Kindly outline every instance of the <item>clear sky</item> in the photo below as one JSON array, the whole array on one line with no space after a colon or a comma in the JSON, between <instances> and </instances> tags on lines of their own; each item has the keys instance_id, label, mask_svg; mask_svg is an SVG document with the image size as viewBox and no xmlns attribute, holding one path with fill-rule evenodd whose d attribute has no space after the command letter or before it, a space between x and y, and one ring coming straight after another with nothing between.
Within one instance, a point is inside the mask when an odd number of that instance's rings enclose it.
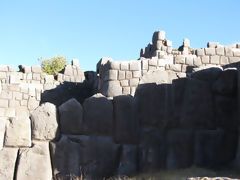
<instances>
[{"instance_id":1,"label":"clear sky","mask_svg":"<svg viewBox=\"0 0 240 180\"><path fill-rule=\"evenodd\" d=\"M217 41L224 45L230 45L240 41L240 0L136 0L0 0L0 64L13 65L18 66L19 64L28 65L39 64L37 60L40 57L48 58L58 55L63 55L70 61L74 58L79 59L80 65L84 71L90 70L94 70L97 63L101 57L111 57L115 60L131 60L139 58L140 49L146 46L151 40L153 32L157 30L165 30L167 39L172 40L174 48L178 48L182 44L183 38L190 38L192 48L206 47L207 41Z\"/></svg>"}]
</instances>

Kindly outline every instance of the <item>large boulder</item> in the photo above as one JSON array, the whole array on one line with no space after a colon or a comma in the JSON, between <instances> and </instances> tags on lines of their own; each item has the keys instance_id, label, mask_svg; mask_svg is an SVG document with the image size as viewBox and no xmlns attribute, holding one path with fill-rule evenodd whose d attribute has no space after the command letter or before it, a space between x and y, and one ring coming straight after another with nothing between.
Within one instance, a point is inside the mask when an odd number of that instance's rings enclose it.
<instances>
[{"instance_id":1,"label":"large boulder","mask_svg":"<svg viewBox=\"0 0 240 180\"><path fill-rule=\"evenodd\" d=\"M62 133L67 134L78 134L82 133L83 129L83 109L81 105L76 99L73 98L71 99L59 106L59 115L61 130Z\"/></svg>"},{"instance_id":2,"label":"large boulder","mask_svg":"<svg viewBox=\"0 0 240 180\"><path fill-rule=\"evenodd\" d=\"M218 67L212 67L210 68L209 68L197 71L191 74L191 76L192 78L208 82L212 83L213 82L219 77L222 72L222 68Z\"/></svg>"},{"instance_id":3,"label":"large boulder","mask_svg":"<svg viewBox=\"0 0 240 180\"><path fill-rule=\"evenodd\" d=\"M17 166L16 179L22 180L20 179L36 180L34 179L43 180L51 180L52 178L52 172L50 156L49 149L49 144L48 142L44 142L36 141L37 142L33 142L33 147L20 149L19 155L18 159L19 159Z\"/></svg>"},{"instance_id":4,"label":"large boulder","mask_svg":"<svg viewBox=\"0 0 240 180\"><path fill-rule=\"evenodd\" d=\"M83 115L84 119L85 133L88 134L96 134L112 136L113 132L113 106L112 101L107 99L106 97L101 94L97 94L93 96L85 100L85 101L83 105L83 111L84 111Z\"/></svg>"},{"instance_id":5,"label":"large boulder","mask_svg":"<svg viewBox=\"0 0 240 180\"><path fill-rule=\"evenodd\" d=\"M117 160L119 157L119 151L120 145L115 144L112 139L113 138L107 137L96 136L74 135L69 136L62 136L59 142L53 142L50 144L53 169L54 175L60 177L65 177L66 175L70 175L78 177L83 176L87 179L99 179L104 177L106 178L114 175L117 169Z\"/></svg>"},{"instance_id":6,"label":"large boulder","mask_svg":"<svg viewBox=\"0 0 240 180\"><path fill-rule=\"evenodd\" d=\"M166 167L165 166L166 158L166 148L165 135L163 132L159 132L159 130L158 130L150 128L146 129L143 129L141 136L139 147L139 170L142 172L147 171L151 171Z\"/></svg>"},{"instance_id":7,"label":"large boulder","mask_svg":"<svg viewBox=\"0 0 240 180\"><path fill-rule=\"evenodd\" d=\"M134 175L137 171L137 161L138 149L136 145L123 145L122 148L121 156L119 165L118 170L118 175L122 177L127 176Z\"/></svg>"},{"instance_id":8,"label":"large boulder","mask_svg":"<svg viewBox=\"0 0 240 180\"><path fill-rule=\"evenodd\" d=\"M171 85L165 84L158 85L154 84L145 84L138 86L134 98L134 113L137 119L140 123L142 127L158 127L161 129L165 129L167 126L169 121L172 116L173 105L172 96L171 96L173 88L172 89Z\"/></svg>"},{"instance_id":9,"label":"large boulder","mask_svg":"<svg viewBox=\"0 0 240 180\"><path fill-rule=\"evenodd\" d=\"M30 116L31 121L32 133L32 138L38 140L52 140L58 135L58 131L57 112L56 107L54 104L48 103L44 103L33 111Z\"/></svg>"},{"instance_id":10,"label":"large boulder","mask_svg":"<svg viewBox=\"0 0 240 180\"><path fill-rule=\"evenodd\" d=\"M12 180L14 178L15 164L17 159L18 149L16 148L2 148L4 149L0 150L0 157L1 161L0 166L0 180Z\"/></svg>"},{"instance_id":11,"label":"large boulder","mask_svg":"<svg viewBox=\"0 0 240 180\"><path fill-rule=\"evenodd\" d=\"M99 90L100 92L101 93L107 97L112 97L122 95L122 87L120 86L120 82L118 81L105 81L103 84L101 89Z\"/></svg>"},{"instance_id":12,"label":"large boulder","mask_svg":"<svg viewBox=\"0 0 240 180\"><path fill-rule=\"evenodd\" d=\"M191 166L193 162L194 152L194 148L193 144L194 140L193 136L193 132L189 130L169 130L167 136L167 150L168 148L167 155L166 165L168 169L177 168L186 168Z\"/></svg>"},{"instance_id":13,"label":"large boulder","mask_svg":"<svg viewBox=\"0 0 240 180\"><path fill-rule=\"evenodd\" d=\"M236 93L237 91L237 85L238 71L235 69L227 69L222 72L218 78L214 83L212 86L214 92L215 92L222 95L226 95L230 96Z\"/></svg>"},{"instance_id":14,"label":"large boulder","mask_svg":"<svg viewBox=\"0 0 240 180\"><path fill-rule=\"evenodd\" d=\"M135 117L134 119L133 108L133 97L130 95L124 95L120 96L117 96L113 98L114 116L114 140L118 143L129 144L136 143L138 142L139 124L139 123Z\"/></svg>"},{"instance_id":15,"label":"large boulder","mask_svg":"<svg viewBox=\"0 0 240 180\"><path fill-rule=\"evenodd\" d=\"M236 154L237 147L238 135L237 131L226 131L222 130L218 129L220 130L198 130L195 136L195 148L194 146L195 152L195 156L194 160L196 165L200 167L217 168L222 166L226 166L227 163L229 163L235 158Z\"/></svg>"},{"instance_id":16,"label":"large boulder","mask_svg":"<svg viewBox=\"0 0 240 180\"><path fill-rule=\"evenodd\" d=\"M195 79L187 79L185 92L183 96L184 96L184 100L180 121L180 126L185 129L211 129L215 128L214 110L213 107L213 96L211 90L210 84L206 82Z\"/></svg>"},{"instance_id":17,"label":"large boulder","mask_svg":"<svg viewBox=\"0 0 240 180\"><path fill-rule=\"evenodd\" d=\"M28 118L19 118L21 119L15 118L11 118L10 118L8 123L7 121L7 126L5 136L5 146L16 147L30 147L31 145L31 126L30 119Z\"/></svg>"}]
</instances>

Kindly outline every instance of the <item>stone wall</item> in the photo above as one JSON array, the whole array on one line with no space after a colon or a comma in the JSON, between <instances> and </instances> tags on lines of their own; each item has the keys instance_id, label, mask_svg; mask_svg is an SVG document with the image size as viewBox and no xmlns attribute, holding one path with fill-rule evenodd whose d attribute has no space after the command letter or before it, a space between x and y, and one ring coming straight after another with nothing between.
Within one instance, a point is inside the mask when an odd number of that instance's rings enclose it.
<instances>
[{"instance_id":1,"label":"stone wall","mask_svg":"<svg viewBox=\"0 0 240 180\"><path fill-rule=\"evenodd\" d=\"M110 97L123 94L130 94L134 95L136 88L141 82L142 77L148 72L153 70L172 71L177 73L177 77L185 77L192 72L193 68L205 68L213 66L224 66L228 64L236 63L240 61L240 44L236 44L236 46L232 47L225 47L221 45L217 42L210 42L207 44L207 48L203 48L195 50L190 47L190 42L188 39L184 39L183 45L177 50L172 49L172 42L165 38L165 32L161 31L153 33L153 38L151 43L145 48L141 50L140 56L140 60L126 61L114 61L110 58L102 58L99 62L97 66L97 71L99 74L100 81L99 86L99 91L105 95Z\"/></svg>"},{"instance_id":2,"label":"stone wall","mask_svg":"<svg viewBox=\"0 0 240 180\"><path fill-rule=\"evenodd\" d=\"M73 59L72 65L67 65L63 71L55 76L42 73L41 67L39 65L33 66L26 66L20 65L19 67L20 71L16 73L13 66L9 66L1 65L0 68L0 117L14 117L18 114L18 110L21 109L19 113L24 109L28 112L33 111L38 106L41 99L41 95L44 91L56 88L60 84L67 81L70 82L83 82L85 78L84 73L78 65L78 61Z\"/></svg>"}]
</instances>

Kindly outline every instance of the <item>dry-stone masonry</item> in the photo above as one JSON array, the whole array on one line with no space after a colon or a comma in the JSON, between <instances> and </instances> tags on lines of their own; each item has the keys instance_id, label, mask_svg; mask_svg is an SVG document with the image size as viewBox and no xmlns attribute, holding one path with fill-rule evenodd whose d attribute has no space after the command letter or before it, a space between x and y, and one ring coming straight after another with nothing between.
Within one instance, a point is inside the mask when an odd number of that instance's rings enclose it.
<instances>
[{"instance_id":1,"label":"dry-stone masonry","mask_svg":"<svg viewBox=\"0 0 240 180\"><path fill-rule=\"evenodd\" d=\"M20 180L49 180L53 178L66 179L81 177L88 179L101 179L116 176L134 175L138 173L167 169L186 168L194 166L202 168L228 168L240 170L240 123L239 119L240 111L239 105L240 97L239 44L235 47L225 47L215 42L209 42L206 48L194 50L190 46L190 42L187 38L177 51L172 48L172 42L166 39L164 31L154 32L152 43L142 50L140 60L116 62L109 58L102 58L97 65L97 74L93 72L85 72L86 79L85 86L79 86L79 92L96 92L93 96L86 98L66 98L57 94L51 94L45 97L44 103L38 105L42 98L41 94L47 91L56 92L54 88L59 84L65 81L80 82L84 81L84 76L78 65L78 61L73 59L72 66L68 66L54 78L41 72L40 66L20 66L20 72L15 72L11 66L0 66L0 160L0 179L9 180L15 179ZM72 92L70 84L66 84L68 91ZM87 97L84 93L78 96ZM95 91L97 85L100 92Z\"/></svg>"}]
</instances>

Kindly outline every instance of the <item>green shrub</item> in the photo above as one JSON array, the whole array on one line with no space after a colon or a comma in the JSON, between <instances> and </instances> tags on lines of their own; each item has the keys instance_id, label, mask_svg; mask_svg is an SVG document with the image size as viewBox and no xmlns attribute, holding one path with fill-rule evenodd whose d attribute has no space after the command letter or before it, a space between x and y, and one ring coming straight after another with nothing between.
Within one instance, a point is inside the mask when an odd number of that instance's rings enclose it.
<instances>
[{"instance_id":1,"label":"green shrub","mask_svg":"<svg viewBox=\"0 0 240 180\"><path fill-rule=\"evenodd\" d=\"M50 75L54 75L54 74L59 72L63 69L64 69L67 63L67 59L63 56L54 56L56 57L52 57L51 59L40 58L37 60L41 63L42 71L43 72Z\"/></svg>"}]
</instances>

